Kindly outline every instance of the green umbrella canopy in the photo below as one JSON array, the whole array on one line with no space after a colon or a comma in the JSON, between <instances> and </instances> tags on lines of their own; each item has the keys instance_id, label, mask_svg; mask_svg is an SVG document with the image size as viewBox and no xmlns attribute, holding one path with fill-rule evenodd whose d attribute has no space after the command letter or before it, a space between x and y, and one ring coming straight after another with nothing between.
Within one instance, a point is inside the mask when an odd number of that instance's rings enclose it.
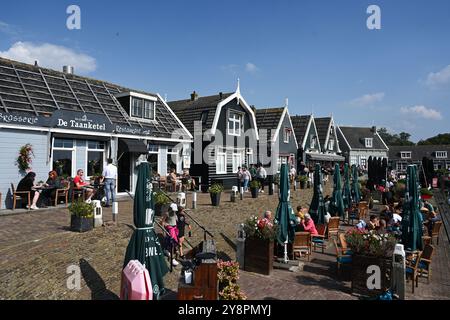
<instances>
[{"instance_id":1,"label":"green umbrella canopy","mask_svg":"<svg viewBox=\"0 0 450 320\"><path fill-rule=\"evenodd\" d=\"M345 212L343 199L342 195L341 178L339 164L335 163L334 177L333 175L334 188L329 210L331 215L343 217L345 216Z\"/></svg>"},{"instance_id":2,"label":"green umbrella canopy","mask_svg":"<svg viewBox=\"0 0 450 320\"><path fill-rule=\"evenodd\" d=\"M422 229L422 224L423 222L420 210L419 192L420 194L417 172L417 168L414 164L407 167L407 187L405 199L405 203L403 207L402 232L402 242L407 250L413 251L418 250L423 250Z\"/></svg>"},{"instance_id":3,"label":"green umbrella canopy","mask_svg":"<svg viewBox=\"0 0 450 320\"><path fill-rule=\"evenodd\" d=\"M350 176L349 167L347 163L345 163L344 168L344 186L342 194L343 198L344 206L344 208L348 210L352 207L352 200L350 182Z\"/></svg>"},{"instance_id":4,"label":"green umbrella canopy","mask_svg":"<svg viewBox=\"0 0 450 320\"><path fill-rule=\"evenodd\" d=\"M130 260L139 260L148 269L151 279L154 299L159 299L160 295L164 292L164 286L163 277L168 271L168 267L163 255L163 252L158 237L154 229L154 205L149 163L145 162L139 165L138 170L138 177L135 191L133 212L134 224L136 228L133 233L127 248L123 268L127 265Z\"/></svg>"},{"instance_id":5,"label":"green umbrella canopy","mask_svg":"<svg viewBox=\"0 0 450 320\"><path fill-rule=\"evenodd\" d=\"M315 164L314 181L314 192L312 200L310 206L309 212L312 218L316 225L319 224L325 224L325 220L326 210L323 197L322 177L320 164Z\"/></svg>"},{"instance_id":6,"label":"green umbrella canopy","mask_svg":"<svg viewBox=\"0 0 450 320\"><path fill-rule=\"evenodd\" d=\"M279 204L276 211L275 222L278 226L277 233L277 239L280 244L284 244L287 238L289 243L293 242L295 235L296 218L291 206L289 199L289 189L288 168L286 164L282 164L280 171L280 179L279 200Z\"/></svg>"},{"instance_id":7,"label":"green umbrella canopy","mask_svg":"<svg viewBox=\"0 0 450 320\"><path fill-rule=\"evenodd\" d=\"M359 204L361 196L360 188L358 178L358 173L356 165L352 165L353 179L352 183L352 187L353 201L357 204Z\"/></svg>"}]
</instances>

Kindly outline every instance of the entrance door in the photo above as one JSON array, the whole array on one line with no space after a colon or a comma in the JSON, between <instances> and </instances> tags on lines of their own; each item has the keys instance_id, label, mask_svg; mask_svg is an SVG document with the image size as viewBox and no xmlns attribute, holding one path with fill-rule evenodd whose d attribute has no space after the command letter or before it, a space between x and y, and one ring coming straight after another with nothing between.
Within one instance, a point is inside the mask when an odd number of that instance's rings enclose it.
<instances>
[{"instance_id":1,"label":"entrance door","mask_svg":"<svg viewBox=\"0 0 450 320\"><path fill-rule=\"evenodd\" d=\"M128 152L124 152L123 148L120 143L119 145L118 152L118 156L121 156L118 163L118 192L124 192L127 190L131 192L130 184L131 174L130 157L130 153Z\"/></svg>"}]
</instances>

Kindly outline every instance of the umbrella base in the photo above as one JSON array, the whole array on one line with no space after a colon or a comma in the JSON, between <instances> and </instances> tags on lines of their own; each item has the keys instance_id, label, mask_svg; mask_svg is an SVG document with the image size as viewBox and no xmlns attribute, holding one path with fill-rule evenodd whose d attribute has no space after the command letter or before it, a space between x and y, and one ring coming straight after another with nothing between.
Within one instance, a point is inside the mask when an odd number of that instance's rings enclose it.
<instances>
[{"instance_id":1,"label":"umbrella base","mask_svg":"<svg viewBox=\"0 0 450 320\"><path fill-rule=\"evenodd\" d=\"M304 263L299 261L288 261L288 263L280 262L274 262L273 267L276 269L280 269L289 271L294 272L303 271Z\"/></svg>"}]
</instances>

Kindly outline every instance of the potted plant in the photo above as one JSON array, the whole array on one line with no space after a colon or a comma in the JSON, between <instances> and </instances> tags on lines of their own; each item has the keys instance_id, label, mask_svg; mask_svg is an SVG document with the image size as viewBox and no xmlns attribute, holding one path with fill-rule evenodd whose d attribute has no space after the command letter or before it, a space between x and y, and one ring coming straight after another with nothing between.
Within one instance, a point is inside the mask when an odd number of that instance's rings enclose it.
<instances>
[{"instance_id":1,"label":"potted plant","mask_svg":"<svg viewBox=\"0 0 450 320\"><path fill-rule=\"evenodd\" d=\"M298 175L298 180L300 183L300 187L301 189L305 189L307 181L308 181L308 177L305 175L300 175L299 177Z\"/></svg>"},{"instance_id":2,"label":"potted plant","mask_svg":"<svg viewBox=\"0 0 450 320\"><path fill-rule=\"evenodd\" d=\"M18 157L16 159L16 164L18 167L20 171L25 172L31 168L32 161L32 157L34 157L34 153L33 148L31 144L26 144L20 148Z\"/></svg>"},{"instance_id":3,"label":"potted plant","mask_svg":"<svg viewBox=\"0 0 450 320\"><path fill-rule=\"evenodd\" d=\"M159 190L158 190L155 192L153 197L155 205L155 215L158 216L162 216L163 212L166 208L171 202L169 198L163 192Z\"/></svg>"},{"instance_id":4,"label":"potted plant","mask_svg":"<svg viewBox=\"0 0 450 320\"><path fill-rule=\"evenodd\" d=\"M219 206L220 202L220 196L224 189L222 185L218 183L215 183L210 186L209 190L208 190L210 194L211 200L213 206Z\"/></svg>"},{"instance_id":5,"label":"potted plant","mask_svg":"<svg viewBox=\"0 0 450 320\"><path fill-rule=\"evenodd\" d=\"M361 294L371 296L376 296L381 294L390 287L390 274L392 263L393 252L396 244L396 238L391 234L379 234L375 231L359 230L355 228L347 232L345 236L348 245L352 253L352 284L351 282L352 291ZM381 285L380 289L370 289L367 285L369 278L373 274L368 272L368 268L375 266L379 267L381 278Z\"/></svg>"},{"instance_id":6,"label":"potted plant","mask_svg":"<svg viewBox=\"0 0 450 320\"><path fill-rule=\"evenodd\" d=\"M433 192L430 190L426 188L422 188L420 191L421 195L421 197L423 200L427 200L433 197Z\"/></svg>"},{"instance_id":7,"label":"potted plant","mask_svg":"<svg viewBox=\"0 0 450 320\"><path fill-rule=\"evenodd\" d=\"M252 198L257 198L258 196L259 190L261 187L261 186L260 182L256 180L252 180L250 183L250 187Z\"/></svg>"},{"instance_id":8,"label":"potted plant","mask_svg":"<svg viewBox=\"0 0 450 320\"><path fill-rule=\"evenodd\" d=\"M77 199L79 200L73 202L69 207L69 211L71 214L71 227L70 227L72 231L83 232L89 231L93 228L94 216L94 205L91 203L87 203L81 199Z\"/></svg>"},{"instance_id":9,"label":"potted plant","mask_svg":"<svg viewBox=\"0 0 450 320\"><path fill-rule=\"evenodd\" d=\"M251 216L244 224L245 239L244 258L244 270L263 274L270 275L273 269L274 249L274 241L277 235L277 226L272 224L271 222L266 219L260 219L255 216Z\"/></svg>"},{"instance_id":10,"label":"potted plant","mask_svg":"<svg viewBox=\"0 0 450 320\"><path fill-rule=\"evenodd\" d=\"M239 263L232 261L225 261L219 260L217 263L218 270L219 290L219 300L246 300L247 298L243 292L240 289L239 285L236 283L239 278Z\"/></svg>"}]
</instances>

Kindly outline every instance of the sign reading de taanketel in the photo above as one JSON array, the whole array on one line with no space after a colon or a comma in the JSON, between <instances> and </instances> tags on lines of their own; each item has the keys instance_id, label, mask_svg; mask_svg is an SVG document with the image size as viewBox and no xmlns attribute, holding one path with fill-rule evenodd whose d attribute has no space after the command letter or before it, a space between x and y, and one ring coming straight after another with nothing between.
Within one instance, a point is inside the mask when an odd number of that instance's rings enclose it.
<instances>
[{"instance_id":1,"label":"sign reading de taanketel","mask_svg":"<svg viewBox=\"0 0 450 320\"><path fill-rule=\"evenodd\" d=\"M15 125L31 126L36 127L46 127L72 130L100 132L139 135L150 135L152 131L148 128L144 128L127 126L112 124L106 116L100 114L86 113L71 111L56 110L51 116L37 116L23 113L13 112L3 113L5 112L0 112L0 123Z\"/></svg>"}]
</instances>

